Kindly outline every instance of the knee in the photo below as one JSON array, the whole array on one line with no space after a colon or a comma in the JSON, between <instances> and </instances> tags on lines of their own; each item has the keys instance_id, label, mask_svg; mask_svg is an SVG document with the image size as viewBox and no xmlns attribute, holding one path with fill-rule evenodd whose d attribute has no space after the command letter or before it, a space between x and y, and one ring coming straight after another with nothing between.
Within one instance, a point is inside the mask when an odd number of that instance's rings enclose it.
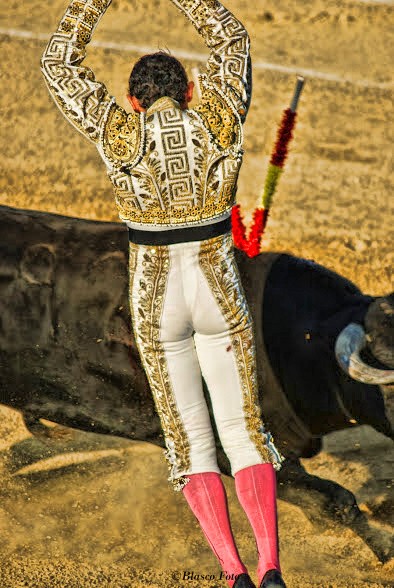
<instances>
[{"instance_id":1,"label":"knee","mask_svg":"<svg viewBox=\"0 0 394 588\"><path fill-rule=\"evenodd\" d=\"M224 450L231 463L232 461L232 456L237 455L245 449L250 447L251 443L250 436L245 425L245 421L243 417L239 417L219 422L216 422L219 436Z\"/></svg>"},{"instance_id":2,"label":"knee","mask_svg":"<svg viewBox=\"0 0 394 588\"><path fill-rule=\"evenodd\" d=\"M261 463L269 462L273 464L276 469L279 469L282 457L274 445L270 433L264 431L263 427L247 427L244 419L240 418L228 421L217 423L218 432L224 450L230 463L232 474L240 469Z\"/></svg>"}]
</instances>

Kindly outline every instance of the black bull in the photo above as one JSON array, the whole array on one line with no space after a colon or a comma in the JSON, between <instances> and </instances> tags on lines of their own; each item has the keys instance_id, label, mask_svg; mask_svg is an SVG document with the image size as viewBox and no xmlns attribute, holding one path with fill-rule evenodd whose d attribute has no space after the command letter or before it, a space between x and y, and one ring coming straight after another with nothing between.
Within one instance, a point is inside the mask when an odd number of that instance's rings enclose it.
<instances>
[{"instance_id":1,"label":"black bull","mask_svg":"<svg viewBox=\"0 0 394 588\"><path fill-rule=\"evenodd\" d=\"M123 224L88 221L43 213L0 207L1 246L0 271L0 403L20 410L30 431L37 434L43 427L39 419L46 419L71 427L146 441L164 446L160 424L136 347L128 308L127 235ZM299 457L308 457L319 451L323 434L359 424L368 424L391 438L393 434L379 386L362 384L353 380L340 369L334 356L334 343L339 332L350 322L361 322L373 298L364 295L349 281L318 265L286 254L265 253L252 260L237 251L237 260L246 294L255 320L260 400L265 421L282 453L288 458L279 475L279 496L297 503L302 502L302 493L294 493L294 487L309 488L320 501L322 508L359 532L382 561L388 557L387 550L369 527L352 494L337 484L307 474L299 462ZM230 474L229 465L217 439L219 463L223 473Z\"/></svg>"}]
</instances>

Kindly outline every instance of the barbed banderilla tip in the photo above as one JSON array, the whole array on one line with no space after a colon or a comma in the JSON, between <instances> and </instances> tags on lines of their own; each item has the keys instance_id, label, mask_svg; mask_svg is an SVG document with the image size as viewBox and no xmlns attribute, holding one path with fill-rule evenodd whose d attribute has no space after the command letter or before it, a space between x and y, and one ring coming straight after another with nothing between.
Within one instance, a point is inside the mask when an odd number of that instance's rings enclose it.
<instances>
[{"instance_id":1,"label":"barbed banderilla tip","mask_svg":"<svg viewBox=\"0 0 394 588\"><path fill-rule=\"evenodd\" d=\"M295 88L294 92L290 106L290 110L293 112L296 112L298 104L299 99L301 95L305 82L305 78L301 75L297 75L297 79Z\"/></svg>"}]
</instances>

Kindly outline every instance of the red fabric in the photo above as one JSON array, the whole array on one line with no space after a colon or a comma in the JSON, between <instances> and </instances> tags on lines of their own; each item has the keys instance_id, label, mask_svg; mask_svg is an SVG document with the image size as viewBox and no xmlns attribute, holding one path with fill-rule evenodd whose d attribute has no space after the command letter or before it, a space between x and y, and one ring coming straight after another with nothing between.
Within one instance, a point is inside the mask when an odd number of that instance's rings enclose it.
<instances>
[{"instance_id":1,"label":"red fabric","mask_svg":"<svg viewBox=\"0 0 394 588\"><path fill-rule=\"evenodd\" d=\"M280 571L277 523L276 496L276 480L274 468L270 462L251 466L238 471L235 475L235 486L238 498L252 526L256 541L259 557L257 572L259 584L267 571L274 568Z\"/></svg>"},{"instance_id":2,"label":"red fabric","mask_svg":"<svg viewBox=\"0 0 394 588\"><path fill-rule=\"evenodd\" d=\"M219 473L205 472L196 474L188 474L189 481L182 490L184 496L194 514L198 520L206 538L227 576L232 576L226 579L231 588L235 582L236 576L247 571L239 556L232 532L229 517L226 492Z\"/></svg>"},{"instance_id":3,"label":"red fabric","mask_svg":"<svg viewBox=\"0 0 394 588\"><path fill-rule=\"evenodd\" d=\"M239 204L235 204L232 209L232 226L233 238L235 246L243 251L250 257L256 257L260 252L260 246L261 240L267 221L269 209L256 208L253 217L253 223L248 237L246 237L246 228L242 218ZM293 130L295 125L296 113L289 108L284 111L280 126L278 130L276 142L273 151L271 155L270 164L283 169L288 152L288 145L293 135Z\"/></svg>"},{"instance_id":4,"label":"red fabric","mask_svg":"<svg viewBox=\"0 0 394 588\"><path fill-rule=\"evenodd\" d=\"M251 227L248 238L246 238L246 230L240 210L240 205L238 204L233 206L232 211L232 229L234 244L237 248L242 250L250 257L256 257L260 252L260 248L261 240L266 224L269 212L269 209L256 208L253 215L252 227Z\"/></svg>"},{"instance_id":5,"label":"red fabric","mask_svg":"<svg viewBox=\"0 0 394 588\"><path fill-rule=\"evenodd\" d=\"M249 257L253 257L257 256L260 252L260 245L266 222L268 215L268 210L260 208L256 208L253 215L253 222L250 231L248 239L248 246L246 252Z\"/></svg>"},{"instance_id":6,"label":"red fabric","mask_svg":"<svg viewBox=\"0 0 394 588\"><path fill-rule=\"evenodd\" d=\"M235 204L232 209L232 229L234 244L238 249L245 251L247 247L246 232L246 228L243 222L240 210L240 204Z\"/></svg>"}]
</instances>

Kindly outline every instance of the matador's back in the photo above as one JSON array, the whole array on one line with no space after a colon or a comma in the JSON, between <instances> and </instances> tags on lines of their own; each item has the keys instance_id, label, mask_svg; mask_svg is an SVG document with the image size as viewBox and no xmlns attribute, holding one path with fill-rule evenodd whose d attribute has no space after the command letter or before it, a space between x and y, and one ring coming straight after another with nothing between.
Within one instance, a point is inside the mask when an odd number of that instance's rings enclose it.
<instances>
[{"instance_id":1,"label":"matador's back","mask_svg":"<svg viewBox=\"0 0 394 588\"><path fill-rule=\"evenodd\" d=\"M216 0L171 0L177 7L182 10L202 36L210 51L206 74L200 76L201 100L195 108L182 110L178 102L168 97L159 98L143 113L127 113L109 94L104 84L96 81L92 71L81 65L85 55L85 48L99 20L110 5L111 0L73 0L69 6L57 30L51 38L42 59L42 69L51 94L64 114L74 126L95 143L104 161L115 191L115 196L120 218L133 228L141 227L153 230L210 224L229 217L234 203L237 179L242 159L242 125L249 106L251 85L250 76L249 37L240 22Z\"/></svg>"}]
</instances>

